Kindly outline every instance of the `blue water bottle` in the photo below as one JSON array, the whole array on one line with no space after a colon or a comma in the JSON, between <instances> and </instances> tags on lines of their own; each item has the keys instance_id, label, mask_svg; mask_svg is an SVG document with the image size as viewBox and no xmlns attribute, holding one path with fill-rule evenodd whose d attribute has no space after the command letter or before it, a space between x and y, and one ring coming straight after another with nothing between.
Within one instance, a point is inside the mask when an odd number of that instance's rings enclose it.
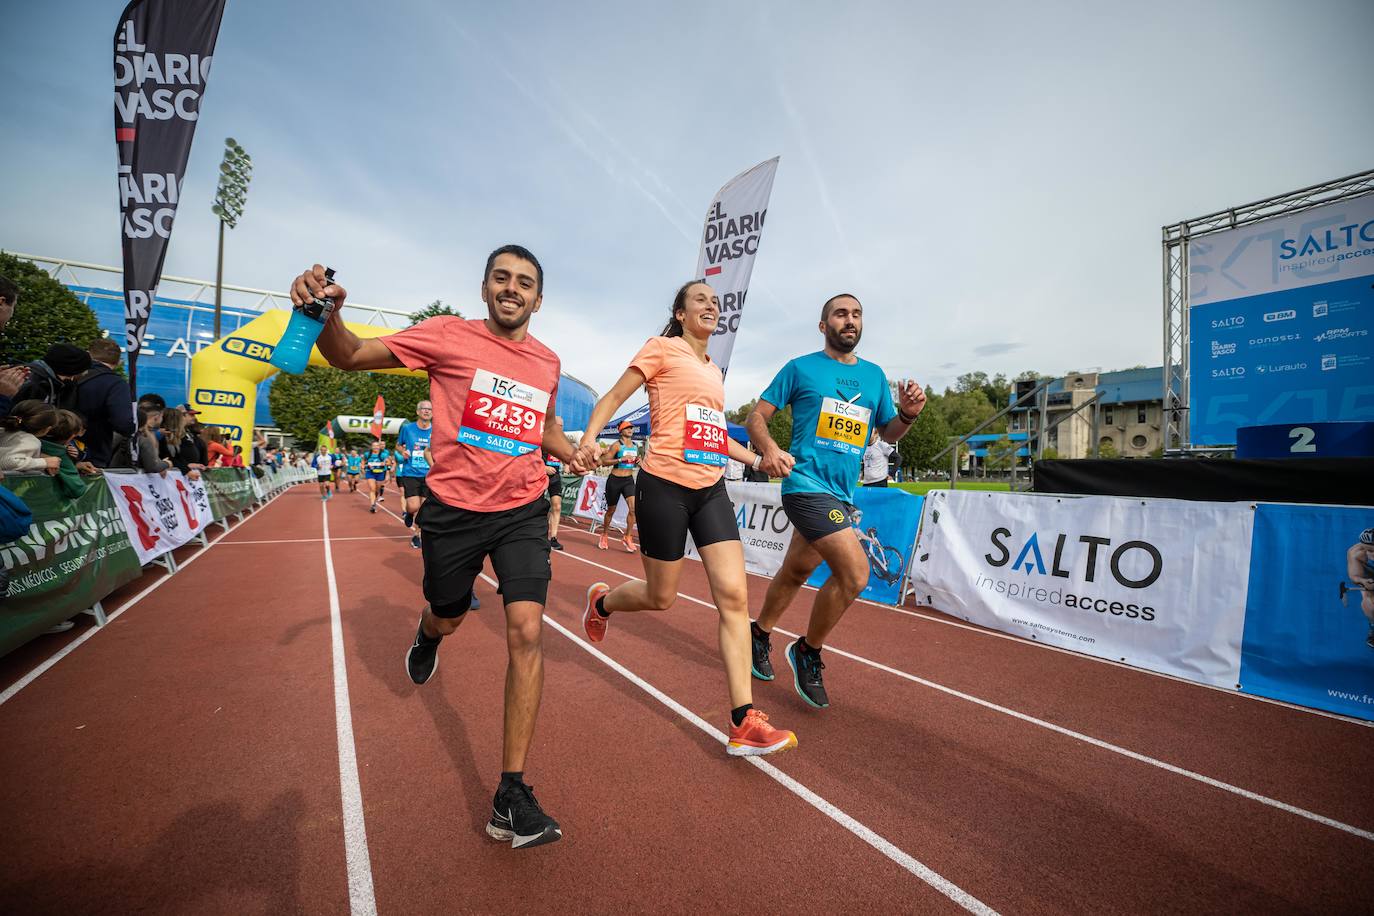
<instances>
[{"instance_id":1,"label":"blue water bottle","mask_svg":"<svg viewBox=\"0 0 1374 916\"><path fill-rule=\"evenodd\" d=\"M291 374L301 374L306 367L311 351L335 305L332 298L316 298L310 302L294 308L282 337L272 353L270 363L281 371ZM335 271L331 268L325 268L326 283L332 283Z\"/></svg>"}]
</instances>

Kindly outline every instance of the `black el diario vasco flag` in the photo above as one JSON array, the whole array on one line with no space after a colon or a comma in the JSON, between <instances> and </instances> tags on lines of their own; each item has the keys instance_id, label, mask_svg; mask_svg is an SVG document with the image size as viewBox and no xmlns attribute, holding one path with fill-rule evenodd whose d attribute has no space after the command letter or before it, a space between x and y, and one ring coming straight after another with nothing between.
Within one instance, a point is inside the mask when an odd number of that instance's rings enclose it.
<instances>
[{"instance_id":1,"label":"black el diario vasco flag","mask_svg":"<svg viewBox=\"0 0 1374 916\"><path fill-rule=\"evenodd\" d=\"M115 138L118 152L126 335L130 380L134 385L136 362L161 274L223 11L226 0L132 0L121 14L114 36Z\"/></svg>"}]
</instances>

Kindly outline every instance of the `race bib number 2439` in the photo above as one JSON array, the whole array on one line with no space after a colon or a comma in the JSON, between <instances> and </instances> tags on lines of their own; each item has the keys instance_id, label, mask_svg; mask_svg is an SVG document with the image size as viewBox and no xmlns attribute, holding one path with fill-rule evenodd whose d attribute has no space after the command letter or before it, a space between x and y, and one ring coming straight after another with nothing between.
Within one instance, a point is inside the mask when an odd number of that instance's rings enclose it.
<instances>
[{"instance_id":1,"label":"race bib number 2439","mask_svg":"<svg viewBox=\"0 0 1374 916\"><path fill-rule=\"evenodd\" d=\"M540 446L545 416L550 395L546 391L479 369L475 374L459 425L458 442L509 456L524 455Z\"/></svg>"}]
</instances>

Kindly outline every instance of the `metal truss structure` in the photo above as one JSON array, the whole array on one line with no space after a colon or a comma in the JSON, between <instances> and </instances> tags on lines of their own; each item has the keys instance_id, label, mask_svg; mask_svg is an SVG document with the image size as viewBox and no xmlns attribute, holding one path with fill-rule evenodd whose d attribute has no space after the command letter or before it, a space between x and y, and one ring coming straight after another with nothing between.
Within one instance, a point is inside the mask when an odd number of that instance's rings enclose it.
<instances>
[{"instance_id":1,"label":"metal truss structure","mask_svg":"<svg viewBox=\"0 0 1374 916\"><path fill-rule=\"evenodd\" d=\"M107 288L116 291L118 299L122 299L123 282L121 268L78 261L11 252L12 256L39 264L55 279L76 286ZM214 312L215 281L163 275L158 287L158 297L192 302L191 310ZM260 312L272 309L291 310L289 293L225 284L222 288L226 296L225 306ZM410 325L410 312L398 309L360 304L349 301L344 305L344 316L350 321L398 329Z\"/></svg>"},{"instance_id":2,"label":"metal truss structure","mask_svg":"<svg viewBox=\"0 0 1374 916\"><path fill-rule=\"evenodd\" d=\"M1189 303L1189 245L1193 240L1209 235L1374 192L1374 169L1162 227L1163 299L1164 447L1169 453L1192 451L1188 413L1190 392L1189 339L1188 315Z\"/></svg>"}]
</instances>

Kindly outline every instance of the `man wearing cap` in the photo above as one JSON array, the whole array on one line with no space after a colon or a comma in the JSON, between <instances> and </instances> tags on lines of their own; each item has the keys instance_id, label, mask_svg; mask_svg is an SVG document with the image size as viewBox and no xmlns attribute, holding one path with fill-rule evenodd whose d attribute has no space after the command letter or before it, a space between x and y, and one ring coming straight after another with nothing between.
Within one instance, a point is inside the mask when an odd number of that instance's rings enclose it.
<instances>
[{"instance_id":1,"label":"man wearing cap","mask_svg":"<svg viewBox=\"0 0 1374 916\"><path fill-rule=\"evenodd\" d=\"M90 462L98 468L108 467L112 455L115 432L131 438L136 428L132 405L133 397L127 381L115 370L120 364L119 345L109 338L97 338L88 348L92 366L76 381L69 393L71 408L86 420L84 439Z\"/></svg>"},{"instance_id":2,"label":"man wearing cap","mask_svg":"<svg viewBox=\"0 0 1374 916\"><path fill-rule=\"evenodd\" d=\"M15 403L25 400L36 399L55 407L62 406L59 402L71 383L90 368L91 358L88 352L70 343L59 343L51 345L41 359L32 361L29 365L29 378L19 390L13 399Z\"/></svg>"}]
</instances>

